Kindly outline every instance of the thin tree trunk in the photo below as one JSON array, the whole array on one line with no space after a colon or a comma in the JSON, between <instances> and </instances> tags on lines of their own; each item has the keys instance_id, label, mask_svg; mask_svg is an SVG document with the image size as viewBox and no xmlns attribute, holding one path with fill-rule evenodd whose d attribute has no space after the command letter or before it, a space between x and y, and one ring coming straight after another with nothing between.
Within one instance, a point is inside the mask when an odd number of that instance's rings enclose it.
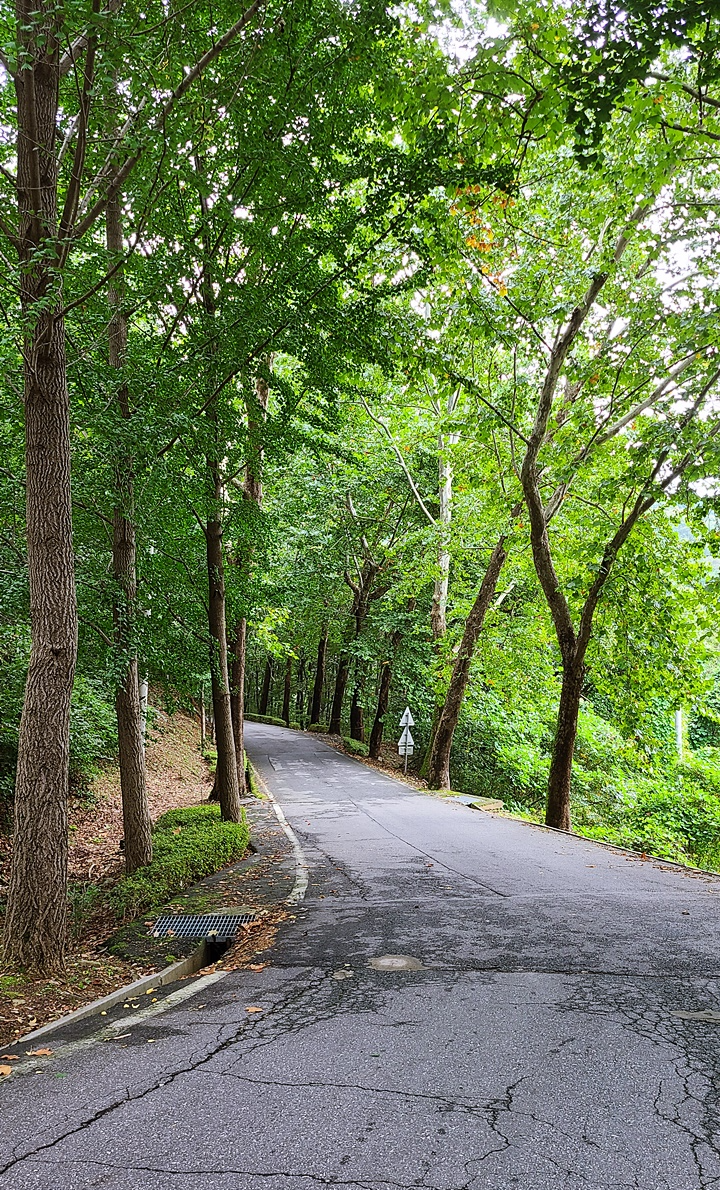
<instances>
[{"instance_id":1,"label":"thin tree trunk","mask_svg":"<svg viewBox=\"0 0 720 1190\"><path fill-rule=\"evenodd\" d=\"M223 819L236 822L241 821L240 792L232 719L228 657L222 522L223 488L221 460L225 448L220 436L218 398L216 394L207 405L205 416L209 425L211 443L206 456L208 483L208 512L205 529L209 592L208 619L210 638L210 662L217 761L214 796L220 803ZM212 254L209 231L209 208L205 191L200 191L200 203L203 219L203 241L204 265L200 289L204 313L209 326L214 326L216 307L212 273ZM212 392L215 388L216 370L212 356L208 372L208 382ZM205 175L204 160L196 154L195 163L199 178Z\"/></svg>"},{"instance_id":2,"label":"thin tree trunk","mask_svg":"<svg viewBox=\"0 0 720 1190\"><path fill-rule=\"evenodd\" d=\"M205 703L204 688L201 694L201 752L204 756L206 745L206 722Z\"/></svg>"},{"instance_id":3,"label":"thin tree trunk","mask_svg":"<svg viewBox=\"0 0 720 1190\"><path fill-rule=\"evenodd\" d=\"M123 817L125 870L128 875L152 861L151 821L147 799L144 736L135 635L137 608L136 545L134 513L134 459L121 445L117 453L114 473L115 501L113 516L113 572L116 585L113 611L115 647L124 665L124 673L117 687L115 699L118 733L119 762ZM123 308L123 271L118 268L109 287L108 298L111 311L109 330L109 365L118 371L119 381L117 398L120 415L126 424L131 422L129 390L123 374L127 353L127 318ZM106 214L106 236L109 258L114 263L120 259L123 249L119 201L116 197L108 203Z\"/></svg>"},{"instance_id":4,"label":"thin tree trunk","mask_svg":"<svg viewBox=\"0 0 720 1190\"><path fill-rule=\"evenodd\" d=\"M140 705L140 729L144 748L147 725L148 699L149 689L148 678L146 674L140 681L139 689Z\"/></svg>"},{"instance_id":5,"label":"thin tree trunk","mask_svg":"<svg viewBox=\"0 0 720 1190\"><path fill-rule=\"evenodd\" d=\"M339 659L330 717L329 734L341 734L342 709L349 676L349 658L344 652Z\"/></svg>"},{"instance_id":6,"label":"thin tree trunk","mask_svg":"<svg viewBox=\"0 0 720 1190\"><path fill-rule=\"evenodd\" d=\"M267 712L273 674L272 659L268 658L266 663L259 705L259 714L265 716Z\"/></svg>"},{"instance_id":7,"label":"thin tree trunk","mask_svg":"<svg viewBox=\"0 0 720 1190\"><path fill-rule=\"evenodd\" d=\"M325 676L327 647L328 641L328 626L324 625L318 644L317 659L310 714L310 724L318 724L320 720L322 699Z\"/></svg>"},{"instance_id":8,"label":"thin tree trunk","mask_svg":"<svg viewBox=\"0 0 720 1190\"><path fill-rule=\"evenodd\" d=\"M376 713L371 731L369 746L369 754L371 758L378 760L383 737L384 719L387 712L392 678L392 666L390 661L385 661L382 665Z\"/></svg>"},{"instance_id":9,"label":"thin tree trunk","mask_svg":"<svg viewBox=\"0 0 720 1190\"><path fill-rule=\"evenodd\" d=\"M233 657L231 704L239 789L242 796L247 790L244 744L245 684L247 637L247 621L243 617L237 625Z\"/></svg>"},{"instance_id":10,"label":"thin tree trunk","mask_svg":"<svg viewBox=\"0 0 720 1190\"><path fill-rule=\"evenodd\" d=\"M296 708L296 718L300 725L304 726L305 708L305 679L306 665L304 657L301 657L299 661L295 704Z\"/></svg>"},{"instance_id":11,"label":"thin tree trunk","mask_svg":"<svg viewBox=\"0 0 720 1190\"><path fill-rule=\"evenodd\" d=\"M354 688L350 716L350 734L351 738L364 743L364 714L361 702L361 697L362 691L361 686L358 682Z\"/></svg>"},{"instance_id":12,"label":"thin tree trunk","mask_svg":"<svg viewBox=\"0 0 720 1190\"><path fill-rule=\"evenodd\" d=\"M282 718L287 727L290 725L291 679L292 681L292 657L287 657L284 680L283 695Z\"/></svg>"},{"instance_id":13,"label":"thin tree trunk","mask_svg":"<svg viewBox=\"0 0 720 1190\"><path fill-rule=\"evenodd\" d=\"M450 756L452 743L469 677L471 664L486 613L492 601L499 576L507 555L504 535L496 545L492 553L479 591L468 618L435 735L429 765L428 782L431 788L450 788Z\"/></svg>"},{"instance_id":14,"label":"thin tree trunk","mask_svg":"<svg viewBox=\"0 0 720 1190\"><path fill-rule=\"evenodd\" d=\"M218 518L212 517L206 526L207 561L209 580L209 592L208 613L211 647L210 665L217 762L214 793L221 806L222 816L225 820L239 822L242 814L232 720L229 681L223 557L222 552L222 527ZM219 497L219 476L216 468L210 468L216 487L216 496Z\"/></svg>"},{"instance_id":15,"label":"thin tree trunk","mask_svg":"<svg viewBox=\"0 0 720 1190\"><path fill-rule=\"evenodd\" d=\"M66 936L67 818L70 701L77 653L77 618L72 537L69 413L61 275L56 261L57 207L57 160L55 143L58 108L58 23L61 9L31 0L18 0L16 12L19 59L16 81L18 132L17 151L20 293L24 324L23 354L26 467L27 550L30 596L31 651L19 733L15 801L14 846L4 930L4 960L51 974L63 969Z\"/></svg>"},{"instance_id":16,"label":"thin tree trunk","mask_svg":"<svg viewBox=\"0 0 720 1190\"><path fill-rule=\"evenodd\" d=\"M262 473L264 455L261 437L266 418L269 399L269 386L263 378L257 378L255 386L257 408L247 404L249 450L244 485L244 500L252 504L259 510L263 500ZM232 679L232 707L239 789L241 794L246 794L248 786L244 744L245 690L246 670L247 628L246 618L242 617L235 627L235 637ZM244 580L252 569L252 546L241 557L236 559L236 572L239 576L241 592Z\"/></svg>"},{"instance_id":17,"label":"thin tree trunk","mask_svg":"<svg viewBox=\"0 0 720 1190\"><path fill-rule=\"evenodd\" d=\"M440 535L438 547L438 575L435 581L431 611L431 625L437 667L442 665L442 642L446 633L446 617L449 585L450 555L448 544L449 530L452 519L452 496L453 474L451 461L445 454L447 446L456 445L460 437L456 431L446 437L441 433L438 438L438 461L439 525ZM421 775L427 777L435 738L442 710L442 703L436 700L434 708L429 740L424 754L420 770ZM459 395L458 390L447 399L447 414L452 414L456 408Z\"/></svg>"},{"instance_id":18,"label":"thin tree trunk","mask_svg":"<svg viewBox=\"0 0 720 1190\"><path fill-rule=\"evenodd\" d=\"M548 786L548 793L546 813L546 825L565 830L570 830L570 797L572 768L580 701L585 671L585 667L582 661L567 664L564 671Z\"/></svg>"}]
</instances>

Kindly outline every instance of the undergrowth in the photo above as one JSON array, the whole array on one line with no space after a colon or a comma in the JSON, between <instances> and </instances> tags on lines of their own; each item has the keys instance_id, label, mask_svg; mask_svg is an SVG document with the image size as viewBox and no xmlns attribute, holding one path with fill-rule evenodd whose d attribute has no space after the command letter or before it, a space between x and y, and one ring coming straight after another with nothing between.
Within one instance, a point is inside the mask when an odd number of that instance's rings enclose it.
<instances>
[{"instance_id":1,"label":"undergrowth","mask_svg":"<svg viewBox=\"0 0 720 1190\"><path fill-rule=\"evenodd\" d=\"M250 837L249 829L244 815L241 824L222 821L219 806L203 804L170 810L158 819L153 830L153 860L150 864L121 879L108 895L109 902L119 918L127 920L165 902L184 888L239 858L246 851Z\"/></svg>"}]
</instances>

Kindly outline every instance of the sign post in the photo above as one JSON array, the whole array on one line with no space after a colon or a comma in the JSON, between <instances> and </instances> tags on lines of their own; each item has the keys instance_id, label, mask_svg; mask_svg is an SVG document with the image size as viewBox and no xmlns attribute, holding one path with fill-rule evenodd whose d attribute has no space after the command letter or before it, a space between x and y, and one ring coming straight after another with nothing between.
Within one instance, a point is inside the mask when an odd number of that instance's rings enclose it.
<instances>
[{"instance_id":1,"label":"sign post","mask_svg":"<svg viewBox=\"0 0 720 1190\"><path fill-rule=\"evenodd\" d=\"M407 774L407 764L408 756L412 756L414 752L414 742L409 728L415 724L409 708L407 706L400 720L400 725L403 729L398 745L398 751L399 755L404 757L404 773Z\"/></svg>"}]
</instances>

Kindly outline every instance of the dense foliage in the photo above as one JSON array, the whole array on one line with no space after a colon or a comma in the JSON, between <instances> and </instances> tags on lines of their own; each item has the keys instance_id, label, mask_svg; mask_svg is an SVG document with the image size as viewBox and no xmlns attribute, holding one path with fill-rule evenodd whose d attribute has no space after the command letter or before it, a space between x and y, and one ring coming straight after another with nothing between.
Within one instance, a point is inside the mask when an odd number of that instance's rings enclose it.
<instances>
[{"instance_id":1,"label":"dense foliage","mask_svg":"<svg viewBox=\"0 0 720 1190\"><path fill-rule=\"evenodd\" d=\"M549 821L591 834L700 864L718 864L720 709L717 690L719 450L717 143L720 138L716 13L705 3L495 5L491 13L433 3L406 10L367 0L305 0L289 9L259 0L241 16L231 7L41 3L4 31L1 256L0 802L7 820L18 754L18 844L10 900L14 957L50 969L61 961L58 947L42 950L27 907L45 898L49 934L63 935L64 798L118 742L133 866L147 866L153 849L144 804L139 679L215 715L218 793L224 820L237 820L243 782L241 694L254 714L335 731L376 756L408 703L416 719L414 760L436 784L497 796L522 814ZM57 109L44 146L45 208L33 207L32 104L23 79L55 77ZM55 874L23 902L34 847L41 836ZM36 419L40 396L58 417Z\"/></svg>"}]
</instances>

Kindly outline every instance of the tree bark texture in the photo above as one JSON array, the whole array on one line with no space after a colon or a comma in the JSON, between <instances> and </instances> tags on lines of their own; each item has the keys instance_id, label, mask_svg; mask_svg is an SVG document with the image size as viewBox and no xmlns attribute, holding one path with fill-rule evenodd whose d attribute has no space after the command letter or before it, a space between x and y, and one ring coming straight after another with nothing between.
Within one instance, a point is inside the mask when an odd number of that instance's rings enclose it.
<instances>
[{"instance_id":1,"label":"tree bark texture","mask_svg":"<svg viewBox=\"0 0 720 1190\"><path fill-rule=\"evenodd\" d=\"M393 662L402 638L402 633L401 629L396 629L391 636L392 659L383 663L381 671L377 705L369 742L369 754L371 758L378 759L383 738L384 721L388 706L393 673ZM410 611L414 607L415 601L414 599L410 601Z\"/></svg>"},{"instance_id":2,"label":"tree bark texture","mask_svg":"<svg viewBox=\"0 0 720 1190\"><path fill-rule=\"evenodd\" d=\"M364 713L361 701L362 689L359 683L354 688L350 716L350 737L364 744Z\"/></svg>"},{"instance_id":3,"label":"tree bark texture","mask_svg":"<svg viewBox=\"0 0 720 1190\"><path fill-rule=\"evenodd\" d=\"M369 746L369 754L371 758L378 760L383 737L384 719L387 712L392 678L392 666L390 661L385 661L382 665L376 712L371 731Z\"/></svg>"},{"instance_id":4,"label":"tree bark texture","mask_svg":"<svg viewBox=\"0 0 720 1190\"><path fill-rule=\"evenodd\" d=\"M564 830L570 830L570 795L572 768L581 693L586 668L581 660L568 665L564 670L548 786L548 794L546 812L546 824Z\"/></svg>"},{"instance_id":5,"label":"tree bark texture","mask_svg":"<svg viewBox=\"0 0 720 1190\"><path fill-rule=\"evenodd\" d=\"M57 29L61 9L42 0L17 0L18 60L16 83L18 130L17 153L20 292L24 323L24 377L27 545L30 597L31 651L20 724L15 795L14 847L4 931L4 960L48 974L62 970L66 935L67 833L70 701L77 653L77 618L72 537L69 413L61 275L56 255L58 222L56 132L58 108L59 52Z\"/></svg>"},{"instance_id":6,"label":"tree bark texture","mask_svg":"<svg viewBox=\"0 0 720 1190\"><path fill-rule=\"evenodd\" d=\"M316 724L320 722L322 699L325 677L327 647L328 641L328 626L324 625L318 644L317 659L310 714L310 724Z\"/></svg>"},{"instance_id":7,"label":"tree bark texture","mask_svg":"<svg viewBox=\"0 0 720 1190\"><path fill-rule=\"evenodd\" d=\"M231 706L239 790L242 796L247 790L246 766L244 748L244 727L245 683L247 640L247 621L243 617L239 622L236 630L233 654Z\"/></svg>"},{"instance_id":8,"label":"tree bark texture","mask_svg":"<svg viewBox=\"0 0 720 1190\"><path fill-rule=\"evenodd\" d=\"M296 719L302 725L304 724L305 702L305 679L306 665L304 657L299 659L295 700L296 714Z\"/></svg>"},{"instance_id":9,"label":"tree bark texture","mask_svg":"<svg viewBox=\"0 0 720 1190\"><path fill-rule=\"evenodd\" d=\"M151 821L147 799L143 718L135 637L137 607L136 542L134 512L134 459L121 445L117 453L114 473L115 505L113 515L113 570L115 585L113 612L115 647L123 669L115 694L123 817L125 866L127 875L152 861ZM122 270L117 270L109 287L108 298L111 311L109 330L109 365L119 373L117 396L120 415L127 424L131 421L129 390L123 373L127 354L127 318L123 308L123 285ZM113 198L106 208L106 233L108 253L111 260L119 258L123 250L119 201Z\"/></svg>"},{"instance_id":10,"label":"tree bark texture","mask_svg":"<svg viewBox=\"0 0 720 1190\"><path fill-rule=\"evenodd\" d=\"M209 519L206 526L207 560L209 581L208 617L211 647L210 661L213 709L217 758L215 792L224 820L239 822L242 816L231 709L228 668L228 656L225 605L224 570L222 550L222 527L218 518Z\"/></svg>"},{"instance_id":11,"label":"tree bark texture","mask_svg":"<svg viewBox=\"0 0 720 1190\"><path fill-rule=\"evenodd\" d=\"M529 516L531 542L535 569L552 617L563 663L563 682L546 808L546 824L563 829L570 828L570 779L585 656L592 629L592 620L597 601L619 549L626 539L639 516L646 510L645 492L641 491L632 511L606 548L604 557L582 611L579 629L576 634L570 610L555 569L547 527L562 499L566 485L560 485L545 507L540 488L539 453L548 436L548 429L557 387L565 361L579 332L608 279L609 273L599 272L593 276L583 296L559 330L550 354L520 474L524 497ZM613 258L618 263L627 248L630 230L637 225L648 207L637 204L625 229L616 241Z\"/></svg>"},{"instance_id":12,"label":"tree bark texture","mask_svg":"<svg viewBox=\"0 0 720 1190\"><path fill-rule=\"evenodd\" d=\"M288 657L286 661L283 690L283 695L282 718L286 725L290 726L290 711L291 693L292 671L292 658Z\"/></svg>"},{"instance_id":13,"label":"tree bark texture","mask_svg":"<svg viewBox=\"0 0 720 1190\"><path fill-rule=\"evenodd\" d=\"M329 734L341 734L342 709L346 690L349 678L349 659L346 653L342 653L339 660L335 683L330 717Z\"/></svg>"},{"instance_id":14,"label":"tree bark texture","mask_svg":"<svg viewBox=\"0 0 720 1190\"><path fill-rule=\"evenodd\" d=\"M360 571L358 581L354 581L346 570L344 577L353 592L353 599L351 614L355 622L353 639L357 640L360 636L368 614L370 602L385 593L386 587L380 588L374 593L372 589L381 567L367 557ZM346 649L342 650L340 657L333 698L329 729L330 734L341 734L342 708L350 671L350 656ZM358 692L356 688L353 698L353 709L351 709L351 735L353 728L352 717L353 713L357 723L358 703ZM359 735L351 738L361 738ZM362 730L362 726L355 729Z\"/></svg>"},{"instance_id":15,"label":"tree bark texture","mask_svg":"<svg viewBox=\"0 0 720 1190\"><path fill-rule=\"evenodd\" d=\"M492 602L498 579L507 555L503 535L493 550L481 585L467 621L434 738L429 767L428 782L431 788L451 788L450 775L450 758L452 743L469 677L471 664L487 610Z\"/></svg>"},{"instance_id":16,"label":"tree bark texture","mask_svg":"<svg viewBox=\"0 0 720 1190\"><path fill-rule=\"evenodd\" d=\"M440 433L438 440L438 479L439 501L439 524L440 538L438 546L438 576L435 581L431 613L431 622L433 637L436 642L444 637L446 630L446 617L449 581L450 557L448 546L448 538L452 515L452 488L453 480L452 463L445 453L448 446L456 445L459 439L459 433L453 432L446 437ZM456 407L459 393L456 391L448 398L447 409L448 414L452 414Z\"/></svg>"},{"instance_id":17,"label":"tree bark texture","mask_svg":"<svg viewBox=\"0 0 720 1190\"><path fill-rule=\"evenodd\" d=\"M206 456L208 491L208 512L205 528L209 593L208 614L212 695L217 759L214 795L220 803L223 820L241 822L240 790L232 718L228 657L222 520L223 488L221 461L225 445L220 436L218 398L215 394L206 409L210 442ZM209 229L209 208L205 191L200 191L200 203L203 219L203 241L204 263L201 287L202 306L209 326L213 326L216 312L212 273L213 256ZM216 380L213 352L208 366L208 383L214 391ZM201 178L205 172L203 159L196 154L195 161L198 174Z\"/></svg>"},{"instance_id":18,"label":"tree bark texture","mask_svg":"<svg viewBox=\"0 0 720 1190\"><path fill-rule=\"evenodd\" d=\"M248 783L244 744L245 687L246 676L247 622L243 616L234 628L234 653L232 671L232 712L239 791L241 796L247 792ZM248 404L247 408L248 428L250 442L244 482L244 496L246 501L253 504L259 509L263 503L262 472L264 457L262 445L262 430L266 420L269 397L269 386L265 380L258 378L255 387L257 409ZM252 547L247 552L235 560L241 587L252 568ZM269 695L269 687L264 704Z\"/></svg>"},{"instance_id":19,"label":"tree bark texture","mask_svg":"<svg viewBox=\"0 0 720 1190\"><path fill-rule=\"evenodd\" d=\"M259 706L259 715L266 715L269 702L273 673L272 658L267 658L261 691Z\"/></svg>"}]
</instances>

